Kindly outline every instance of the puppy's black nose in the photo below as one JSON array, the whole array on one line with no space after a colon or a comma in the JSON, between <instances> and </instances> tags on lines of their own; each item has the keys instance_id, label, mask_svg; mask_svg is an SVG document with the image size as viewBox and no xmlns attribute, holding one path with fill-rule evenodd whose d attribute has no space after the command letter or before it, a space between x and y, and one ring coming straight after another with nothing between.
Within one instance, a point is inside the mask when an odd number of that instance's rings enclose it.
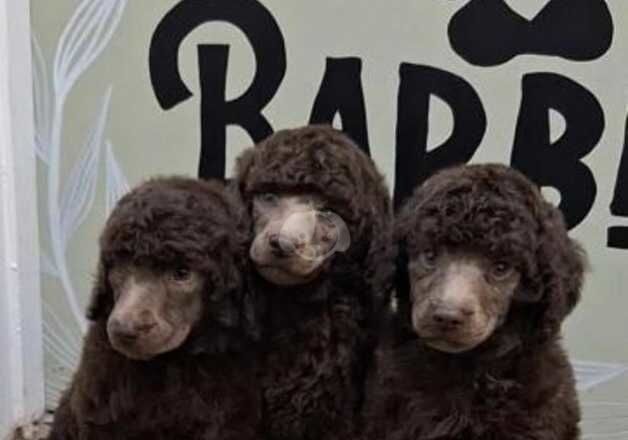
<instances>
[{"instance_id":1,"label":"puppy's black nose","mask_svg":"<svg viewBox=\"0 0 628 440\"><path fill-rule=\"evenodd\" d=\"M268 238L268 243L271 250L274 255L279 257L283 257L291 255L294 251L294 246L290 240L290 239L279 234L270 234Z\"/></svg>"},{"instance_id":2,"label":"puppy's black nose","mask_svg":"<svg viewBox=\"0 0 628 440\"><path fill-rule=\"evenodd\" d=\"M438 326L449 329L454 329L460 327L466 323L473 313L471 311L455 308L437 308L432 315L432 319Z\"/></svg>"},{"instance_id":3,"label":"puppy's black nose","mask_svg":"<svg viewBox=\"0 0 628 440\"><path fill-rule=\"evenodd\" d=\"M273 251L280 250L281 250L281 247L278 234L270 234L268 238L268 242L270 247Z\"/></svg>"},{"instance_id":4,"label":"puppy's black nose","mask_svg":"<svg viewBox=\"0 0 628 440\"><path fill-rule=\"evenodd\" d=\"M113 320L109 325L109 330L115 338L121 342L128 344L134 343L138 338L147 333L154 327L156 326L156 322L139 322L141 323L128 322L120 320Z\"/></svg>"}]
</instances>

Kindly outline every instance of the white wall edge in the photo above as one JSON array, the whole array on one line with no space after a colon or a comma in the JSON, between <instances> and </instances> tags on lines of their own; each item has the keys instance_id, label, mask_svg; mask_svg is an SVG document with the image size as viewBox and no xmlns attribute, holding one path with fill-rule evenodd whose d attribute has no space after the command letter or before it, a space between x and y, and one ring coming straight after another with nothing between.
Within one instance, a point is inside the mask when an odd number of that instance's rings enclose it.
<instances>
[{"instance_id":1,"label":"white wall edge","mask_svg":"<svg viewBox=\"0 0 628 440\"><path fill-rule=\"evenodd\" d=\"M0 438L7 434L13 425L41 415L44 409L44 387L39 259L39 250L36 180L36 161L34 143L31 55L30 0L0 0Z\"/></svg>"}]
</instances>

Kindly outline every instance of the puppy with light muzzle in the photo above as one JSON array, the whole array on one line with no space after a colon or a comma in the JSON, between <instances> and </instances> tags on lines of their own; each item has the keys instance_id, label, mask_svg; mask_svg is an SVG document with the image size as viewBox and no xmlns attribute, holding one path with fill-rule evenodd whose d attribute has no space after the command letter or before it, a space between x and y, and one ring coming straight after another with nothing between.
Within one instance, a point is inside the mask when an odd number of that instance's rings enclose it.
<instances>
[{"instance_id":1,"label":"puppy with light muzzle","mask_svg":"<svg viewBox=\"0 0 628 440\"><path fill-rule=\"evenodd\" d=\"M268 440L294 440L345 439L351 437L363 399L365 372L377 339L377 321L389 297L394 270L394 255L392 239L392 215L388 191L373 161L343 133L326 126L310 126L278 132L238 157L234 179L252 218L252 240L249 251L252 268L250 285L265 304L264 327L267 333L262 346L261 380L265 411L264 434Z\"/></svg>"},{"instance_id":2,"label":"puppy with light muzzle","mask_svg":"<svg viewBox=\"0 0 628 440\"><path fill-rule=\"evenodd\" d=\"M112 212L101 235L99 268L88 313L90 321L79 366L55 413L50 440L222 439L258 439L261 405L255 365L255 345L260 333L253 300L245 287L249 227L248 218L239 199L220 183L175 177L150 180L123 197Z\"/></svg>"},{"instance_id":3,"label":"puppy with light muzzle","mask_svg":"<svg viewBox=\"0 0 628 440\"><path fill-rule=\"evenodd\" d=\"M397 310L390 318L390 333L386 346L378 353L376 366L369 382L366 439L427 440L576 440L579 436L578 423L580 416L572 368L560 343L561 323L579 301L587 258L579 245L569 237L560 211L543 199L537 187L519 172L502 165L467 165L439 172L418 188L398 214L395 234L400 246L397 291Z\"/></svg>"}]
</instances>

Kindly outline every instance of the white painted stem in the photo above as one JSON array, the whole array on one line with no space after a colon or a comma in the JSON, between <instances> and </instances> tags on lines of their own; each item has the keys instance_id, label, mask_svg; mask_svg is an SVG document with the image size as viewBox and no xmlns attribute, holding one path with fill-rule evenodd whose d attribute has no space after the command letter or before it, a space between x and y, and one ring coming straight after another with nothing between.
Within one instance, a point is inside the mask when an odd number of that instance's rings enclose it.
<instances>
[{"instance_id":1,"label":"white painted stem","mask_svg":"<svg viewBox=\"0 0 628 440\"><path fill-rule=\"evenodd\" d=\"M79 306L73 285L69 275L65 254L66 248L62 234L62 228L60 210L60 179L61 157L62 127L65 98L64 94L56 96L54 107L48 173L48 220L52 251L52 256L55 267L69 306L72 313L82 332L86 331L86 322L82 310Z\"/></svg>"}]
</instances>

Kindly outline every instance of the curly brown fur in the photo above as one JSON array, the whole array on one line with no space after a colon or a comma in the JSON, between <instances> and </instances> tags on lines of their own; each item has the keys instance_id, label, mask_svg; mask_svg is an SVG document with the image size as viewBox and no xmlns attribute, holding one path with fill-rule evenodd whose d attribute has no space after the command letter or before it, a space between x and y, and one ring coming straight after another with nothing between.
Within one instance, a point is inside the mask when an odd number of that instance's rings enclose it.
<instances>
[{"instance_id":1,"label":"curly brown fur","mask_svg":"<svg viewBox=\"0 0 628 440\"><path fill-rule=\"evenodd\" d=\"M363 382L377 333L375 320L388 300L394 269L394 252L392 242L392 218L389 195L383 179L370 159L341 132L325 126L310 126L298 129L281 131L244 153L237 162L236 181L245 201L251 210L254 196L263 193L316 195L325 200L327 206L344 220L350 232L351 245L345 252L334 254L326 269L315 279L304 285L290 287L271 284L256 273L252 273L254 287L266 298L268 338L265 344L265 359L263 376L265 432L271 439L297 439L344 438L352 428L363 399Z\"/></svg>"},{"instance_id":2,"label":"curly brown fur","mask_svg":"<svg viewBox=\"0 0 628 440\"><path fill-rule=\"evenodd\" d=\"M580 416L572 369L560 344L560 325L579 300L586 263L583 251L569 238L560 212L542 198L537 188L519 172L501 165L470 165L445 170L428 179L405 204L396 223L396 237L401 247L397 290L398 312L392 319L396 328L390 346L378 353L376 372L370 385L366 418L369 422L368 439L511 440L573 440L579 437L578 423ZM514 280L513 288L491 282L489 268L485 270L476 287L457 285L463 291L484 295L490 290L505 295L506 304L496 327L486 339L459 352L449 352L434 347L429 340L419 336L423 317L417 310L421 299L417 295L430 295L438 288L439 280L426 287L413 269L427 256L433 263L432 272L464 254L467 267L499 267L500 278ZM489 261L488 266L482 266L477 261ZM511 267L513 272L504 272L503 267ZM434 251L445 256L436 259Z\"/></svg>"},{"instance_id":3,"label":"curly brown fur","mask_svg":"<svg viewBox=\"0 0 628 440\"><path fill-rule=\"evenodd\" d=\"M101 236L99 269L88 314L91 323L85 341L80 365L56 412L50 440L101 440L244 439L258 438L256 432L261 412L252 345L259 332L253 311L253 301L244 286L248 221L241 203L219 183L183 178L162 178L148 181L123 197L112 213ZM111 342L118 329L111 327L111 319L124 295L127 284L112 287L112 273L120 267L131 268L130 280L134 281L139 267L148 274L148 285L155 287L154 295L165 282L149 284L161 274L184 265L202 281L200 290L186 293L201 296L198 317L183 343L167 352L153 355L147 360L134 360L123 354L127 349L115 349Z\"/></svg>"}]
</instances>

